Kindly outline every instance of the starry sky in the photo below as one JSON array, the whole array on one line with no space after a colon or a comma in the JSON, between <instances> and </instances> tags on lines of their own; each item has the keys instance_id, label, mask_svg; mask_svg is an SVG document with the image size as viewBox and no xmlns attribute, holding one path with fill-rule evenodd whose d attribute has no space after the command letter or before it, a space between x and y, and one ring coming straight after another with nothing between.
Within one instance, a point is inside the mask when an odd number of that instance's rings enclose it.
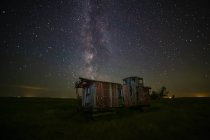
<instances>
[{"instance_id":1,"label":"starry sky","mask_svg":"<svg viewBox=\"0 0 210 140\"><path fill-rule=\"evenodd\" d=\"M200 96L210 96L210 11L207 2L187 0L179 1L175 0L171 1L165 0L35 0L31 1L23 0L1 0L0 7L0 96L50 97L57 97L64 98L75 97L74 82L78 80L78 76L92 79L122 83L122 79L126 77L133 76L143 77L145 85L152 87L152 90L157 90L162 86L166 86L170 95L174 94L177 97Z\"/></svg>"}]
</instances>

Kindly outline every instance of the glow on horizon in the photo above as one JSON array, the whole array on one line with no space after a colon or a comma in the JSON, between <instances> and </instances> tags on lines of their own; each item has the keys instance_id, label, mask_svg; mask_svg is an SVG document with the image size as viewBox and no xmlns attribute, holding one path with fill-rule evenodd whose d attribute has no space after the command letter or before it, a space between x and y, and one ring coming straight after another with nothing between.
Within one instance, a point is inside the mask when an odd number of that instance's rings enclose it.
<instances>
[{"instance_id":1,"label":"glow on horizon","mask_svg":"<svg viewBox=\"0 0 210 140\"><path fill-rule=\"evenodd\" d=\"M200 92L193 94L193 97L209 97L209 94L204 92Z\"/></svg>"}]
</instances>

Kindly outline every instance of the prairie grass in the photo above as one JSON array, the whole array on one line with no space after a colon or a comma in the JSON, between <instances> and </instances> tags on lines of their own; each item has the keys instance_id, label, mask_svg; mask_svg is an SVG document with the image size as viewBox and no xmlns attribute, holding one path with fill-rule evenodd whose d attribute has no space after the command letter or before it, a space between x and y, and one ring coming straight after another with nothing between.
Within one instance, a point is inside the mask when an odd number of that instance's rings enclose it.
<instances>
[{"instance_id":1,"label":"prairie grass","mask_svg":"<svg viewBox=\"0 0 210 140\"><path fill-rule=\"evenodd\" d=\"M72 140L76 139L81 140L83 139L88 140L113 140L120 139L135 140L170 139L174 140L179 139L205 139L209 137L210 115L210 98L187 98L165 99L152 101L151 107L143 109L143 111L124 109L116 109L112 114L96 117L92 120L87 121L84 117L83 113L77 111L77 101L73 99L63 99L41 98L0 98L0 140L38 140Z\"/></svg>"}]
</instances>

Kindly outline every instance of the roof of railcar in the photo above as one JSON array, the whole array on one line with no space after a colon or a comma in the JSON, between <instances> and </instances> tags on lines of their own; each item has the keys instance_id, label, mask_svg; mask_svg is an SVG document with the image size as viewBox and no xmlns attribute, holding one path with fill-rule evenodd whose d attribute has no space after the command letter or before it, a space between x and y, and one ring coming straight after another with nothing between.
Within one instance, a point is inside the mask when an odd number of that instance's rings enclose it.
<instances>
[{"instance_id":1,"label":"roof of railcar","mask_svg":"<svg viewBox=\"0 0 210 140\"><path fill-rule=\"evenodd\" d=\"M82 81L88 81L95 82L108 83L122 85L119 83L110 82L106 81L102 81L90 79L80 77L78 78Z\"/></svg>"},{"instance_id":2,"label":"roof of railcar","mask_svg":"<svg viewBox=\"0 0 210 140\"><path fill-rule=\"evenodd\" d=\"M136 76L133 76L129 77L123 78L123 80L133 78L143 79L143 78Z\"/></svg>"}]
</instances>

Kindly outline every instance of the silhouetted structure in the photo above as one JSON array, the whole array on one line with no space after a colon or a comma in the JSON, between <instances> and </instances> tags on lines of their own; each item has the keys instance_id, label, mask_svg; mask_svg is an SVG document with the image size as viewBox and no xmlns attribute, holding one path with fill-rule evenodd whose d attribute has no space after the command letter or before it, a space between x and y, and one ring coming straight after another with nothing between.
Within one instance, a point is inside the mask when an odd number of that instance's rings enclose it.
<instances>
[{"instance_id":1,"label":"silhouetted structure","mask_svg":"<svg viewBox=\"0 0 210 140\"><path fill-rule=\"evenodd\" d=\"M76 86L76 92L78 99L82 99L82 107L85 108L98 109L96 110L102 109L116 107L121 107L123 102L122 99L123 99L122 94L122 85L118 83L116 83L101 81L92 80L90 79L80 78L79 77L80 81L76 83L75 88ZM82 88L82 95L79 95L78 90L78 88Z\"/></svg>"},{"instance_id":2,"label":"silhouetted structure","mask_svg":"<svg viewBox=\"0 0 210 140\"><path fill-rule=\"evenodd\" d=\"M124 102L126 106L130 107L135 106L148 106L150 103L150 95L149 95L151 87L145 87L143 82L143 78L135 77L128 77L123 79L123 93L125 102Z\"/></svg>"},{"instance_id":3,"label":"silhouetted structure","mask_svg":"<svg viewBox=\"0 0 210 140\"><path fill-rule=\"evenodd\" d=\"M143 83L143 78L135 77L129 77L123 79L123 85L116 83L101 81L94 80L83 78L78 78L80 79L75 85L77 98L81 101L81 105L84 110L92 111L96 110L97 111L126 106L127 107L146 106L150 105L150 98L149 93L151 88L149 87L145 87ZM79 93L78 89L79 91L80 87L82 90L80 94Z\"/></svg>"}]
</instances>

